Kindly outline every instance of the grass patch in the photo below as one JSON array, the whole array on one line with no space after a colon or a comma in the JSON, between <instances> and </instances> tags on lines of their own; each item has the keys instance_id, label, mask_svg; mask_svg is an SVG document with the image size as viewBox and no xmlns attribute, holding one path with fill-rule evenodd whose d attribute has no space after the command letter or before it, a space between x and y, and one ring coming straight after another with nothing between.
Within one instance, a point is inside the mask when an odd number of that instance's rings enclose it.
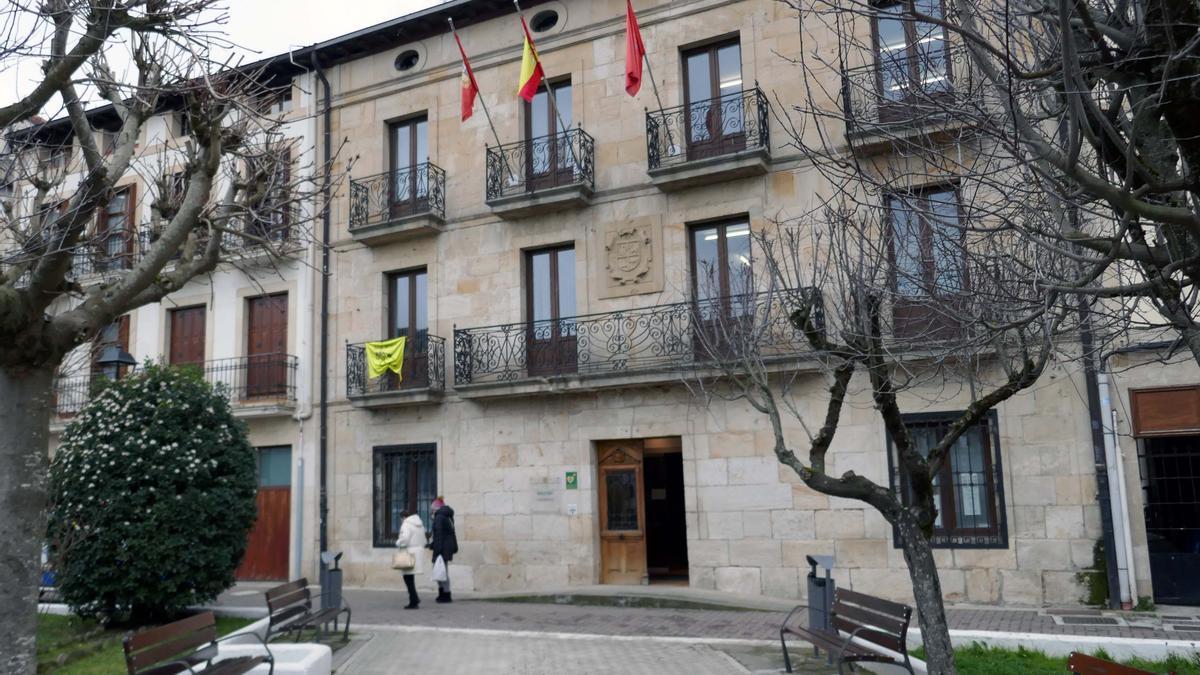
<instances>
[{"instance_id":1,"label":"grass patch","mask_svg":"<svg viewBox=\"0 0 1200 675\"><path fill-rule=\"evenodd\" d=\"M128 629L106 628L96 622L71 616L41 614L38 618L37 639L38 673L54 673L60 675L108 675L125 672L125 668L122 640ZM252 623L253 619L233 617L216 617L218 634L225 635Z\"/></svg>"},{"instance_id":2,"label":"grass patch","mask_svg":"<svg viewBox=\"0 0 1200 675\"><path fill-rule=\"evenodd\" d=\"M977 642L969 646L956 648L955 653L959 672L965 675L1062 675L1067 672L1067 658L1048 656L1042 652L1021 647L1015 650L990 647ZM1160 661L1149 661L1142 659L1122 661L1124 665L1156 673L1174 672L1178 675L1200 675L1200 653L1189 658L1176 656ZM916 657L924 659L923 647L911 652ZM1113 660L1101 649L1093 655L1098 657Z\"/></svg>"}]
</instances>

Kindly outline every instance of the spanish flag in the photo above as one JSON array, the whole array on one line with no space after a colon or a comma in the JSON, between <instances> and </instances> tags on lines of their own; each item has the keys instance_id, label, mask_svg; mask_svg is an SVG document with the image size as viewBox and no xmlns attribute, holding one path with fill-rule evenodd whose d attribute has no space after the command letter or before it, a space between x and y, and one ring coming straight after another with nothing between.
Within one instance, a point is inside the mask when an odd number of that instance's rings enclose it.
<instances>
[{"instance_id":1,"label":"spanish flag","mask_svg":"<svg viewBox=\"0 0 1200 675\"><path fill-rule=\"evenodd\" d=\"M519 84L518 95L528 102L532 102L539 86L544 78L544 71L523 15L521 21L524 34L524 44Z\"/></svg>"}]
</instances>

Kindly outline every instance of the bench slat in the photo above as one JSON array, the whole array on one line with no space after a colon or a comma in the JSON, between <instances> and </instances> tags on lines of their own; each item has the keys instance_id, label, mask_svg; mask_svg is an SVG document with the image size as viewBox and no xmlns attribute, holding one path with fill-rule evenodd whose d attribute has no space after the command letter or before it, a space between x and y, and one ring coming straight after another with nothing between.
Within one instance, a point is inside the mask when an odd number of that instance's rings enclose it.
<instances>
[{"instance_id":1,"label":"bench slat","mask_svg":"<svg viewBox=\"0 0 1200 675\"><path fill-rule=\"evenodd\" d=\"M212 667L201 672L213 675L241 675L252 670L258 665L266 662L267 658L260 656L242 657L215 662Z\"/></svg>"},{"instance_id":2,"label":"bench slat","mask_svg":"<svg viewBox=\"0 0 1200 675\"><path fill-rule=\"evenodd\" d=\"M910 608L905 605L880 598L848 590L837 588L835 592L835 603L840 602L859 606L888 615L902 617L908 617L911 613Z\"/></svg>"},{"instance_id":3,"label":"bench slat","mask_svg":"<svg viewBox=\"0 0 1200 675\"><path fill-rule=\"evenodd\" d=\"M833 621L834 626L843 631L848 635L856 630L855 637L878 645L891 650L899 652L904 652L904 642L897 636L871 628L864 628L859 624L844 619L834 614Z\"/></svg>"},{"instance_id":4,"label":"bench slat","mask_svg":"<svg viewBox=\"0 0 1200 675\"><path fill-rule=\"evenodd\" d=\"M309 603L311 596L309 589L305 588L300 590L277 596L275 598L267 600L269 611L273 613L279 610L292 606Z\"/></svg>"},{"instance_id":5,"label":"bench slat","mask_svg":"<svg viewBox=\"0 0 1200 675\"><path fill-rule=\"evenodd\" d=\"M286 595L297 591L306 590L308 585L307 578L302 578L273 587L269 589L265 592L266 598L268 602L282 595Z\"/></svg>"},{"instance_id":6,"label":"bench slat","mask_svg":"<svg viewBox=\"0 0 1200 675\"><path fill-rule=\"evenodd\" d=\"M834 605L832 612L838 616L857 623L870 626L885 632L900 636L904 635L908 622L905 618L892 615L888 615L864 609L861 607L843 603Z\"/></svg>"},{"instance_id":7,"label":"bench slat","mask_svg":"<svg viewBox=\"0 0 1200 675\"><path fill-rule=\"evenodd\" d=\"M135 673L159 663L170 660L184 658L204 646L213 643L217 637L214 615L210 611L201 614L127 636L123 642L127 667L130 671Z\"/></svg>"},{"instance_id":8,"label":"bench slat","mask_svg":"<svg viewBox=\"0 0 1200 675\"><path fill-rule=\"evenodd\" d=\"M196 631L206 626L215 626L215 615L210 611L197 614L162 626L146 629L132 634L126 638L126 642L130 644L131 649L135 651L145 647L185 633Z\"/></svg>"},{"instance_id":9,"label":"bench slat","mask_svg":"<svg viewBox=\"0 0 1200 675\"><path fill-rule=\"evenodd\" d=\"M1082 675L1154 675L1150 672L1115 663L1077 652L1073 652L1069 655L1068 668L1072 673L1078 673Z\"/></svg>"}]
</instances>

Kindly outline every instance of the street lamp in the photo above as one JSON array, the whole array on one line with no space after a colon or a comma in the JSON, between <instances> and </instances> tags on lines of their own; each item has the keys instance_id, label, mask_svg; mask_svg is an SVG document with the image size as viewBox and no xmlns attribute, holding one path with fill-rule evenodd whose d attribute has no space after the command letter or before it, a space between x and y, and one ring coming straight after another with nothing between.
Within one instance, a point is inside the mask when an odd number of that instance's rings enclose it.
<instances>
[{"instance_id":1,"label":"street lamp","mask_svg":"<svg viewBox=\"0 0 1200 675\"><path fill-rule=\"evenodd\" d=\"M101 352L95 362L99 369L100 373L112 380L116 380L120 378L122 366L127 366L131 369L136 368L137 362L134 357L118 345L111 344L102 348Z\"/></svg>"}]
</instances>

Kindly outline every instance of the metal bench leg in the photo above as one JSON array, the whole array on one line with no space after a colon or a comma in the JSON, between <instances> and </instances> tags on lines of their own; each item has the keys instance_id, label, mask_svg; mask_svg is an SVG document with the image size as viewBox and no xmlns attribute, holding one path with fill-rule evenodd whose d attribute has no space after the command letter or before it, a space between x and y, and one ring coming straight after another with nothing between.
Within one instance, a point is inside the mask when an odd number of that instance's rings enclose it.
<instances>
[{"instance_id":1,"label":"metal bench leg","mask_svg":"<svg viewBox=\"0 0 1200 675\"><path fill-rule=\"evenodd\" d=\"M785 669L788 674L793 672L789 654L787 648L784 630L780 629L780 637L785 665Z\"/></svg>"},{"instance_id":2,"label":"metal bench leg","mask_svg":"<svg viewBox=\"0 0 1200 675\"><path fill-rule=\"evenodd\" d=\"M345 610L346 616L345 627L343 633L343 641L348 641L348 634L351 621L352 612L348 606Z\"/></svg>"}]
</instances>

